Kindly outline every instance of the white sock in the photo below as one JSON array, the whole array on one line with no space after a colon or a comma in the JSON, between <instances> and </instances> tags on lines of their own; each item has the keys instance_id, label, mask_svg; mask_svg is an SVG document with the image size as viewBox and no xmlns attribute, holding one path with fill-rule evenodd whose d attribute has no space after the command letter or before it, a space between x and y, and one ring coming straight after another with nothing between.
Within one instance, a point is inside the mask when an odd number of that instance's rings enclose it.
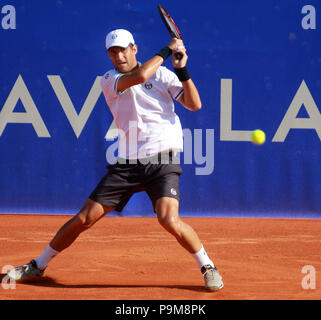
<instances>
[{"instance_id":1,"label":"white sock","mask_svg":"<svg viewBox=\"0 0 321 320\"><path fill-rule=\"evenodd\" d=\"M197 253L193 254L192 254L195 259L197 262L198 266L200 269L205 265L212 265L210 266L214 267L214 263L212 261L208 256L203 246L203 244L201 248Z\"/></svg>"},{"instance_id":2,"label":"white sock","mask_svg":"<svg viewBox=\"0 0 321 320\"><path fill-rule=\"evenodd\" d=\"M35 260L39 269L44 270L47 266L51 259L55 257L59 252L50 247L49 243L47 246L40 256L37 258Z\"/></svg>"}]
</instances>

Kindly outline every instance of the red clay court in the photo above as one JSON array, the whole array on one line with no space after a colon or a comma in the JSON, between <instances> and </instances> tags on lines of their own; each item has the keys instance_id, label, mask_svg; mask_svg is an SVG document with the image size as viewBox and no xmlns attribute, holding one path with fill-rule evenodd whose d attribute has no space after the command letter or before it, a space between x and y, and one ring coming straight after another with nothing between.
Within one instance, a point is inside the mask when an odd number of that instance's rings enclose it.
<instances>
[{"instance_id":1,"label":"red clay court","mask_svg":"<svg viewBox=\"0 0 321 320\"><path fill-rule=\"evenodd\" d=\"M92 228L81 234L74 244L52 260L45 273L45 277L37 283L17 284L15 289L0 289L0 300L54 300L58 299L67 300L81 299L86 300L261 300L319 300L321 296L321 262L320 258L321 246L321 220L294 219L228 218L183 218L197 231L207 250L223 276L224 288L218 292L206 292L203 286L203 280L195 262L158 223L156 218L148 217L144 218L106 217L97 222ZM25 264L40 254L55 233L71 216L17 215L8 215L0 214L0 266ZM315 289L303 289L302 280L307 274L302 273L302 268L308 264L315 268Z\"/></svg>"}]
</instances>

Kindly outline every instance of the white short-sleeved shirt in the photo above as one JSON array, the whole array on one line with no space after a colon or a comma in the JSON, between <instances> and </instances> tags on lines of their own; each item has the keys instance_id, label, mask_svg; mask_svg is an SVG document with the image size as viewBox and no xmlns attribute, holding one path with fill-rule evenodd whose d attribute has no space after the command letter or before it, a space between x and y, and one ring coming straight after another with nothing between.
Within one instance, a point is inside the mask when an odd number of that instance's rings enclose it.
<instances>
[{"instance_id":1,"label":"white short-sleeved shirt","mask_svg":"<svg viewBox=\"0 0 321 320\"><path fill-rule=\"evenodd\" d=\"M179 118L175 112L173 99L178 100L183 92L183 88L175 73L174 73L162 65L151 78L144 83L133 86L121 92L117 92L117 83L119 79L123 74L114 69L107 72L101 79L101 87L107 103L112 113L119 132L119 136L118 157L129 159L145 158L166 150L183 151L183 134L181 124Z\"/></svg>"}]
</instances>

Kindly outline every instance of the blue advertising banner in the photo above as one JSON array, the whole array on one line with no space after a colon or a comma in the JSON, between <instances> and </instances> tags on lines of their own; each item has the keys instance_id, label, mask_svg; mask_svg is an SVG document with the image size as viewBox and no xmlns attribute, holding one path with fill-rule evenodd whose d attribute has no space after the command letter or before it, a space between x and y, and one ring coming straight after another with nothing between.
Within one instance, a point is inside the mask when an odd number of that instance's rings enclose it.
<instances>
[{"instance_id":1,"label":"blue advertising banner","mask_svg":"<svg viewBox=\"0 0 321 320\"><path fill-rule=\"evenodd\" d=\"M184 152L180 156L183 171L180 182L181 199L180 210L183 216L233 216L321 218L321 1L287 0L226 0L206 1L202 3L164 0L161 4L171 13L183 36L188 56L188 69L201 95L202 109L193 113L175 102L175 108L184 129ZM100 77L113 66L105 50L105 37L112 29L123 28L132 32L138 47L137 60L144 62L169 43L170 37L157 11L158 1L150 0L121 1L29 0L0 1L0 213L76 214L106 171L106 167L117 146L112 116L100 88ZM126 216L154 216L152 205L145 192L133 196L122 213ZM257 128L266 133L266 142L258 147L251 142L251 132ZM173 70L169 58L163 65Z\"/></svg>"}]
</instances>

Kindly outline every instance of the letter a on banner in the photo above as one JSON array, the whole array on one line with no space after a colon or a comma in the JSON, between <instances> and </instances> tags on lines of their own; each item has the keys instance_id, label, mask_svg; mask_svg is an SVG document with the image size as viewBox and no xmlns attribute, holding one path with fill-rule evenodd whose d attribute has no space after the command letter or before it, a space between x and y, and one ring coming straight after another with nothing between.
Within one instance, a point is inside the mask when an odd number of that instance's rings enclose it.
<instances>
[{"instance_id":1,"label":"letter a on banner","mask_svg":"<svg viewBox=\"0 0 321 320\"><path fill-rule=\"evenodd\" d=\"M288 134L290 129L315 129L321 141L321 115L315 102L304 80L302 82L281 123L279 127L272 140L272 142L284 142ZM297 118L297 116L303 104L310 118Z\"/></svg>"},{"instance_id":2,"label":"letter a on banner","mask_svg":"<svg viewBox=\"0 0 321 320\"><path fill-rule=\"evenodd\" d=\"M34 129L39 137L51 137L46 127L34 102L25 84L21 75L19 75L4 105L0 113L0 137L8 123L28 123L32 124ZM19 99L20 99L26 111L27 112L13 112Z\"/></svg>"}]
</instances>

